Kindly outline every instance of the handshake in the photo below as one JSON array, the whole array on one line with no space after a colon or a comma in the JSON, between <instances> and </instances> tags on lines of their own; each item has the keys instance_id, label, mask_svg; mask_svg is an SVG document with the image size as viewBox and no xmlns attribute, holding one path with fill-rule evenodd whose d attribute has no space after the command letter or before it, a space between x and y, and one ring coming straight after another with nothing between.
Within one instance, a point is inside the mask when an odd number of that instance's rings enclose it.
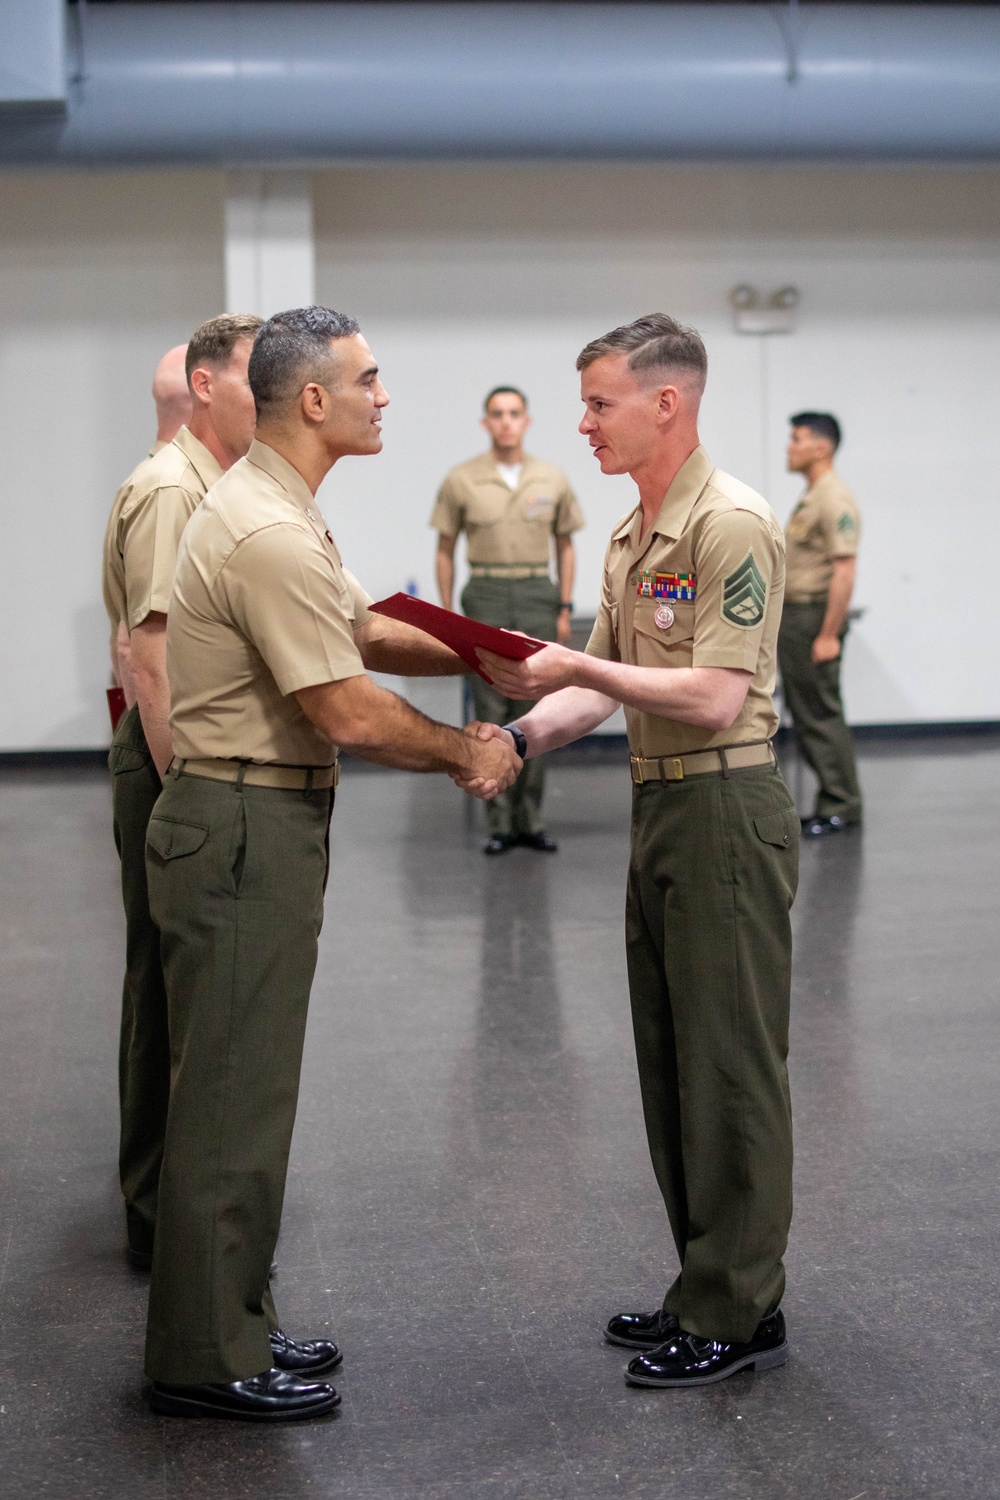
<instances>
[{"instance_id":1,"label":"handshake","mask_svg":"<svg viewBox=\"0 0 1000 1500\"><path fill-rule=\"evenodd\" d=\"M524 764L515 751L513 737L499 725L472 720L464 729L464 735L473 742L467 746L468 762L462 769L449 772L451 779L464 791L482 800L490 800L510 788Z\"/></svg>"}]
</instances>

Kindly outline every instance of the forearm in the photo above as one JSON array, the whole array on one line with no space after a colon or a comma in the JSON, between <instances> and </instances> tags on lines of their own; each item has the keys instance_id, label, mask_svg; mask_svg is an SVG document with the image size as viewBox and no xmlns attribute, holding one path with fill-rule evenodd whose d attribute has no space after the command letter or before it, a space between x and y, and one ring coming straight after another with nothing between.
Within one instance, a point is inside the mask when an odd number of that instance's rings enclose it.
<instances>
[{"instance_id":1,"label":"forearm","mask_svg":"<svg viewBox=\"0 0 1000 1500\"><path fill-rule=\"evenodd\" d=\"M609 718L621 706L617 700L590 689L571 687L563 689L540 700L523 718L513 721L526 737L528 758L540 755L576 740L590 733Z\"/></svg>"},{"instance_id":2,"label":"forearm","mask_svg":"<svg viewBox=\"0 0 1000 1500\"><path fill-rule=\"evenodd\" d=\"M112 667L116 682L122 688L128 709L137 702L137 694L132 666L131 644L125 623L121 620L112 639Z\"/></svg>"},{"instance_id":3,"label":"forearm","mask_svg":"<svg viewBox=\"0 0 1000 1500\"><path fill-rule=\"evenodd\" d=\"M824 637L838 637L847 616L855 580L855 560L852 558L835 560L823 623L819 634Z\"/></svg>"},{"instance_id":4,"label":"forearm","mask_svg":"<svg viewBox=\"0 0 1000 1500\"><path fill-rule=\"evenodd\" d=\"M436 723L397 695L363 678L301 690L296 695L306 715L331 741L360 758L397 769L424 772L444 772L461 775L469 774L472 763L467 740L458 730Z\"/></svg>"},{"instance_id":5,"label":"forearm","mask_svg":"<svg viewBox=\"0 0 1000 1500\"><path fill-rule=\"evenodd\" d=\"M722 668L650 668L624 664L581 653L574 667L574 685L592 690L612 700L656 716L715 730L727 729L735 719L745 697L751 673Z\"/></svg>"},{"instance_id":6,"label":"forearm","mask_svg":"<svg viewBox=\"0 0 1000 1500\"><path fill-rule=\"evenodd\" d=\"M466 663L452 650L424 632L404 623L373 615L355 634L355 640L367 670L406 676L456 676L468 671Z\"/></svg>"},{"instance_id":7,"label":"forearm","mask_svg":"<svg viewBox=\"0 0 1000 1500\"><path fill-rule=\"evenodd\" d=\"M166 615L152 614L131 633L132 670L143 729L152 756L160 776L164 776L172 758L172 749L169 725L170 693L166 665Z\"/></svg>"},{"instance_id":8,"label":"forearm","mask_svg":"<svg viewBox=\"0 0 1000 1500\"><path fill-rule=\"evenodd\" d=\"M436 556L436 578L441 604L446 609L451 610L453 606L454 582L455 574L454 553L455 539L442 538Z\"/></svg>"},{"instance_id":9,"label":"forearm","mask_svg":"<svg viewBox=\"0 0 1000 1500\"><path fill-rule=\"evenodd\" d=\"M560 592L560 602L565 603L572 603L575 574L575 550L571 537L556 537L557 574Z\"/></svg>"}]
</instances>

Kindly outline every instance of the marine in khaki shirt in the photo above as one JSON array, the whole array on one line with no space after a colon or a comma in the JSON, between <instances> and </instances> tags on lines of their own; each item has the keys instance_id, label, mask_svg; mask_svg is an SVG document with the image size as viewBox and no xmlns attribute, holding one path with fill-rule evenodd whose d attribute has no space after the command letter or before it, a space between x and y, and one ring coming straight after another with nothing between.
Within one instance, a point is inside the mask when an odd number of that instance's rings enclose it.
<instances>
[{"instance_id":1,"label":"marine in khaki shirt","mask_svg":"<svg viewBox=\"0 0 1000 1500\"><path fill-rule=\"evenodd\" d=\"M566 475L556 466L525 454L523 442L531 421L524 392L503 385L489 392L484 401L482 425L492 439L490 451L453 469L440 488L430 524L438 533L436 572L442 606L452 609L455 571L454 556L458 536L466 534L470 577L460 597L464 614L484 623L567 644L570 640L575 558L573 534L585 524ZM490 836L483 850L488 855L503 855L516 843L540 852L556 852L557 843L544 828L541 814L545 774L544 757L536 757L523 771L511 791L487 803L486 816ZM503 724L524 711L528 704L508 699L475 674L470 681L476 719ZM556 579L551 577L553 551Z\"/></svg>"},{"instance_id":2,"label":"marine in khaki shirt","mask_svg":"<svg viewBox=\"0 0 1000 1500\"><path fill-rule=\"evenodd\" d=\"M780 1303L791 1208L791 1119L786 1066L791 968L790 910L797 879L799 821L768 741L778 723L771 700L785 569L782 533L764 499L715 467L698 440L697 417L708 361L701 338L664 314L652 314L592 342L578 358L585 413L580 426L605 474L630 474L639 491L639 507L616 528L607 553L599 614L586 654L551 645L519 664L480 652L487 670L507 693L541 700L507 730L469 725L479 737L506 734L527 758L588 733L623 703L627 713L634 785L625 936L634 1034L647 1137L680 1268L654 1311L616 1313L607 1324L605 1339L635 1353L624 1374L629 1384L680 1388L708 1383L750 1366L762 1370L785 1362L787 1343Z\"/></svg>"},{"instance_id":3,"label":"marine in khaki shirt","mask_svg":"<svg viewBox=\"0 0 1000 1500\"><path fill-rule=\"evenodd\" d=\"M302 687L364 674L365 668L353 635L369 618L370 597L344 568L332 537L302 476L275 450L255 440L246 458L220 479L182 540L167 631L168 667L171 684L171 728L175 753L180 760L224 758L283 765L326 767L334 761L336 748L308 719L293 694Z\"/></svg>"},{"instance_id":4,"label":"marine in khaki shirt","mask_svg":"<svg viewBox=\"0 0 1000 1500\"><path fill-rule=\"evenodd\" d=\"M614 530L605 562L600 609L586 650L591 655L640 667L733 667L752 673L744 702L730 727L718 729L681 722L625 705L630 747L635 757L676 756L721 745L759 744L770 740L779 725L772 698L776 672L776 647L785 572L783 537L766 502L746 485L715 467L700 446L686 461L672 484L656 519L643 537L641 505Z\"/></svg>"},{"instance_id":5,"label":"marine in khaki shirt","mask_svg":"<svg viewBox=\"0 0 1000 1500\"><path fill-rule=\"evenodd\" d=\"M831 467L811 484L792 512L786 531L787 569L786 597L789 602L798 603L827 600L836 559L856 557L860 539L860 515L852 492Z\"/></svg>"},{"instance_id":6,"label":"marine in khaki shirt","mask_svg":"<svg viewBox=\"0 0 1000 1500\"><path fill-rule=\"evenodd\" d=\"M161 933L172 1067L147 1324L146 1361L153 1410L171 1415L214 1414L271 1421L323 1415L340 1400L322 1376L339 1364L339 1350L328 1338L299 1343L277 1328L267 1280L279 1226L325 887L339 746L382 764L418 771L443 771L479 796L509 787L521 763L508 744L485 745L427 717L370 679L369 670L405 675L459 675L465 663L431 637L369 609L370 598L345 568L314 496L338 458L379 453L381 414L388 402L374 358L354 321L327 308L311 307L278 314L259 329L248 373L258 414L257 440L207 494L181 539L166 631L174 757L148 826L146 856L150 909Z\"/></svg>"},{"instance_id":7,"label":"marine in khaki shirt","mask_svg":"<svg viewBox=\"0 0 1000 1500\"><path fill-rule=\"evenodd\" d=\"M470 567L501 567L507 576L531 576L527 570L536 569L549 573L552 537L568 537L584 526L584 518L565 474L556 466L525 454L515 486L510 487L502 476L493 453L485 453L452 469L440 488L429 524L441 535L453 539L465 533Z\"/></svg>"},{"instance_id":8,"label":"marine in khaki shirt","mask_svg":"<svg viewBox=\"0 0 1000 1500\"><path fill-rule=\"evenodd\" d=\"M803 757L816 774L818 784L813 814L803 820L803 833L812 838L844 832L862 820L862 798L851 733L845 717L840 682L843 644L847 635L860 535L860 516L853 495L832 465L842 436L839 421L829 413L805 412L792 416L787 456L789 471L802 474L808 487L791 514L786 530L787 562L786 602L778 642L779 663L785 700Z\"/></svg>"}]
</instances>

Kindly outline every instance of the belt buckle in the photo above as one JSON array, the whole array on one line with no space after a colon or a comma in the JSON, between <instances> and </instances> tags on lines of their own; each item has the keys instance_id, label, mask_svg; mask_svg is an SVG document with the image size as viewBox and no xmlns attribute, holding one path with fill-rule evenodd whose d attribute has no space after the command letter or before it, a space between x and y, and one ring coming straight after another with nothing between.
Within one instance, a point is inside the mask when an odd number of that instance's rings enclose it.
<instances>
[{"instance_id":1,"label":"belt buckle","mask_svg":"<svg viewBox=\"0 0 1000 1500\"><path fill-rule=\"evenodd\" d=\"M683 757L673 757L671 762L674 772L673 779L681 782L684 778Z\"/></svg>"},{"instance_id":2,"label":"belt buckle","mask_svg":"<svg viewBox=\"0 0 1000 1500\"><path fill-rule=\"evenodd\" d=\"M644 776L642 766L642 761L640 757L632 756L631 759L633 770L633 783L640 785L644 785Z\"/></svg>"}]
</instances>

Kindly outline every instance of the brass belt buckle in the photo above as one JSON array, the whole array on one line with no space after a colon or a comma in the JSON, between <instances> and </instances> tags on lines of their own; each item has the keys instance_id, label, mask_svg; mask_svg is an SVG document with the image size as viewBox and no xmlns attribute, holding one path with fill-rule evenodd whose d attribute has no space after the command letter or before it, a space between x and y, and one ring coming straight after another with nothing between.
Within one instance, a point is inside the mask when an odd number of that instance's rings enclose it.
<instances>
[{"instance_id":1,"label":"brass belt buckle","mask_svg":"<svg viewBox=\"0 0 1000 1500\"><path fill-rule=\"evenodd\" d=\"M635 784L644 785L644 778L642 766L642 762L640 757L632 756L633 776L633 780Z\"/></svg>"},{"instance_id":2,"label":"brass belt buckle","mask_svg":"<svg viewBox=\"0 0 1000 1500\"><path fill-rule=\"evenodd\" d=\"M684 779L683 762L682 757L672 757L672 763L674 770L674 779L679 781Z\"/></svg>"}]
</instances>

